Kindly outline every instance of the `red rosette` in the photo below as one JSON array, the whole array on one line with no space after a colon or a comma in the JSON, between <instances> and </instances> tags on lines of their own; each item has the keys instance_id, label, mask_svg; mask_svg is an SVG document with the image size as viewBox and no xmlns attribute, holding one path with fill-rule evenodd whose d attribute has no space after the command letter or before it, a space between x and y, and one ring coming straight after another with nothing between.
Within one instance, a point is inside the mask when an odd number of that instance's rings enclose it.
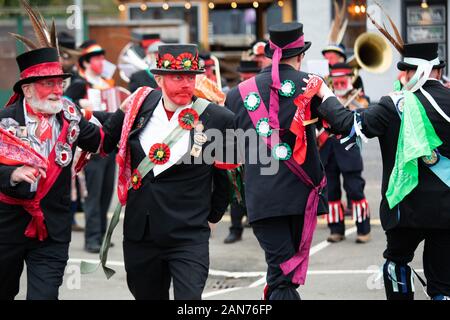
<instances>
[{"instance_id":1,"label":"red rosette","mask_svg":"<svg viewBox=\"0 0 450 320\"><path fill-rule=\"evenodd\" d=\"M163 165L167 163L169 161L170 157L170 150L169 146L163 143L159 143L152 146L149 153L149 157L152 162L157 165Z\"/></svg>"},{"instance_id":2,"label":"red rosette","mask_svg":"<svg viewBox=\"0 0 450 320\"><path fill-rule=\"evenodd\" d=\"M131 177L131 185L134 190L138 190L141 187L142 183L142 177L138 170L136 169L135 169Z\"/></svg>"},{"instance_id":3,"label":"red rosette","mask_svg":"<svg viewBox=\"0 0 450 320\"><path fill-rule=\"evenodd\" d=\"M187 108L180 112L178 119L179 125L185 130L192 130L196 125L198 123L199 117L198 113L193 109L191 108Z\"/></svg>"},{"instance_id":4,"label":"red rosette","mask_svg":"<svg viewBox=\"0 0 450 320\"><path fill-rule=\"evenodd\" d=\"M163 57L158 57L158 66L159 68L170 69L174 69L176 66L176 61L172 54L168 53L167 53L162 56Z\"/></svg>"},{"instance_id":5,"label":"red rosette","mask_svg":"<svg viewBox=\"0 0 450 320\"><path fill-rule=\"evenodd\" d=\"M198 65L196 57L195 57L190 53L186 52L179 55L176 60L176 69L179 70L196 70L198 69Z\"/></svg>"}]
</instances>

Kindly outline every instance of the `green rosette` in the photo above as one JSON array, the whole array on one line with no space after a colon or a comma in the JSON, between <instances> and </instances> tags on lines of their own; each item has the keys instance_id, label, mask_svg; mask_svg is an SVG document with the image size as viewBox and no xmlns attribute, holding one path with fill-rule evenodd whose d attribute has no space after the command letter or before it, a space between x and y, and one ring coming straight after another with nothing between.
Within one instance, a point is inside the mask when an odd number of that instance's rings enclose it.
<instances>
[{"instance_id":1,"label":"green rosette","mask_svg":"<svg viewBox=\"0 0 450 320\"><path fill-rule=\"evenodd\" d=\"M244 105L246 109L250 111L254 111L258 109L261 104L261 98L258 93L253 92L248 94L244 102Z\"/></svg>"},{"instance_id":2,"label":"green rosette","mask_svg":"<svg viewBox=\"0 0 450 320\"><path fill-rule=\"evenodd\" d=\"M281 84L281 88L279 91L279 95L283 96L284 97L293 97L296 91L296 87L294 82L290 80L286 80Z\"/></svg>"},{"instance_id":3,"label":"green rosette","mask_svg":"<svg viewBox=\"0 0 450 320\"><path fill-rule=\"evenodd\" d=\"M271 136L273 132L271 128L270 129L269 119L267 118L263 118L259 120L256 127L256 132L257 130L258 135L265 137L269 137Z\"/></svg>"},{"instance_id":4,"label":"green rosette","mask_svg":"<svg viewBox=\"0 0 450 320\"><path fill-rule=\"evenodd\" d=\"M289 160L292 156L293 153L291 147L286 143L282 143L277 145L273 148L272 154L275 159L281 161L285 161Z\"/></svg>"}]
</instances>

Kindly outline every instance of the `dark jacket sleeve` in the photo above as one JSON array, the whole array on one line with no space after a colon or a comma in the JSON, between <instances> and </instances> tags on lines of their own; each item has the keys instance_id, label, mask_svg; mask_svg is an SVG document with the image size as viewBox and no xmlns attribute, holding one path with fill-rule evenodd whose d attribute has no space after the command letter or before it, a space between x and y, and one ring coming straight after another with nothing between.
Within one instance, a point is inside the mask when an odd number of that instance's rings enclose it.
<instances>
[{"instance_id":1,"label":"dark jacket sleeve","mask_svg":"<svg viewBox=\"0 0 450 320\"><path fill-rule=\"evenodd\" d=\"M392 100L388 97L382 97L379 103L370 105L368 109L361 109L357 111L361 116L362 128L363 133L369 138L380 136L384 134L395 113L391 111L394 109ZM344 107L335 97L330 97L321 104L318 108L319 115L329 123L331 127L331 131L334 133L346 135L350 133L354 123L354 116L353 112Z\"/></svg>"},{"instance_id":2,"label":"dark jacket sleeve","mask_svg":"<svg viewBox=\"0 0 450 320\"><path fill-rule=\"evenodd\" d=\"M109 118L103 125L103 130L105 134L104 139L103 149L105 153L110 153L116 149L121 137L123 121L124 121L125 115L123 111L119 109L113 114Z\"/></svg>"},{"instance_id":3,"label":"dark jacket sleeve","mask_svg":"<svg viewBox=\"0 0 450 320\"><path fill-rule=\"evenodd\" d=\"M94 110L93 115L103 126L109 118L115 113L113 112L99 111L95 111Z\"/></svg>"},{"instance_id":4,"label":"dark jacket sleeve","mask_svg":"<svg viewBox=\"0 0 450 320\"><path fill-rule=\"evenodd\" d=\"M0 165L0 191L6 195L14 198L23 199L31 199L34 197L35 193L30 192L31 185L26 182L22 182L14 186L11 186L11 176L14 170L18 168L18 166L12 166Z\"/></svg>"},{"instance_id":5,"label":"dark jacket sleeve","mask_svg":"<svg viewBox=\"0 0 450 320\"><path fill-rule=\"evenodd\" d=\"M208 217L208 221L212 223L218 223L222 218L228 207L230 200L230 183L227 175L227 171L213 167L213 188L211 202L211 209L210 213Z\"/></svg>"},{"instance_id":6,"label":"dark jacket sleeve","mask_svg":"<svg viewBox=\"0 0 450 320\"><path fill-rule=\"evenodd\" d=\"M80 135L78 141L78 146L82 149L94 153L98 150L101 138L100 132L100 128L94 124L88 122L85 118L81 118L79 125L80 129Z\"/></svg>"}]
</instances>

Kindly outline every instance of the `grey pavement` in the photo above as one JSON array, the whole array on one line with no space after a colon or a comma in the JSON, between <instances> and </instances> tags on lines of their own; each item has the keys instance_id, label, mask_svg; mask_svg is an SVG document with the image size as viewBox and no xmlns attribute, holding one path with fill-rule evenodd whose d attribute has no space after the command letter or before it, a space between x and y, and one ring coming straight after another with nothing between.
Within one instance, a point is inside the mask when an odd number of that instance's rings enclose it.
<instances>
[{"instance_id":1,"label":"grey pavement","mask_svg":"<svg viewBox=\"0 0 450 320\"><path fill-rule=\"evenodd\" d=\"M363 154L365 167L364 176L366 180L366 195L370 203L373 222L372 241L366 244L355 244L356 235L352 221L347 222L347 240L337 244L329 244L324 241L328 235L328 228L320 218L313 242L308 275L305 286L298 288L302 299L309 300L379 300L385 298L379 270L384 262L382 255L385 245L385 235L379 223L378 209L380 198L381 172L381 158L377 139L373 139L369 143L364 145ZM214 227L210 244L210 273L204 293L204 299L225 300L260 300L264 284L265 261L263 252L256 241L251 229L245 229L242 241L227 245L222 242L227 235L230 223L227 215L223 221ZM112 279L107 281L101 270L89 275L79 275L79 261L89 259L98 259L97 255L87 253L83 250L84 240L82 233L74 233L70 251L70 259L60 291L60 300L127 300L133 298L127 288L125 271L123 266L122 243L122 222L113 236L114 247L110 249L109 260L117 273ZM411 265L421 273L423 247L421 245L416 252L416 257ZM26 272L24 272L18 299L24 299L26 292ZM415 280L416 299L426 299L419 282ZM83 224L83 215L78 215L77 219Z\"/></svg>"}]
</instances>

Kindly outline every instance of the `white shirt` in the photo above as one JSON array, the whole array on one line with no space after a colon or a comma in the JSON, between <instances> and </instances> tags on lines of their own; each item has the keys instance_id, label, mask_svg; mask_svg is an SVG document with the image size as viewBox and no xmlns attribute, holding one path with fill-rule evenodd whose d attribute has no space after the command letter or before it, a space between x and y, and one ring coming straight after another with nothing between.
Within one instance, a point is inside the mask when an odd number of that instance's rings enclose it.
<instances>
[{"instance_id":1,"label":"white shirt","mask_svg":"<svg viewBox=\"0 0 450 320\"><path fill-rule=\"evenodd\" d=\"M139 135L139 139L142 147L147 157L153 144L162 143L167 136L179 125L178 120L179 115L184 109L192 108L192 104L177 109L172 117L170 121L169 121L165 110L161 98L149 121ZM170 149L170 159L165 165L156 165L153 170L155 178L157 176L174 165L188 152L190 144L190 131L185 129L185 132L182 136Z\"/></svg>"}]
</instances>

